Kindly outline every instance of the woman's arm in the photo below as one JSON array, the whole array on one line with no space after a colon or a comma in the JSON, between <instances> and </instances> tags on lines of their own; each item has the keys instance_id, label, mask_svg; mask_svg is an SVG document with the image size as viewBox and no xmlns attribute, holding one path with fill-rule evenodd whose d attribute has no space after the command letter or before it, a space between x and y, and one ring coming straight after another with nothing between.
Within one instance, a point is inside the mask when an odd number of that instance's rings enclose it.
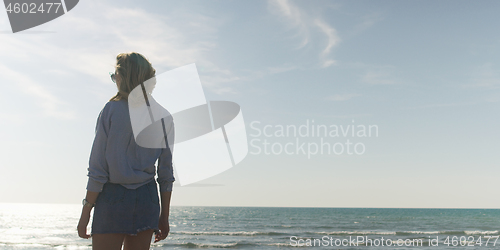
<instances>
[{"instance_id":1,"label":"woman's arm","mask_svg":"<svg viewBox=\"0 0 500 250\"><path fill-rule=\"evenodd\" d=\"M169 232L169 214L171 195L172 191L163 191L165 192L160 192L161 196L161 209L160 220L159 224L160 234L155 235L155 241L153 242L159 242L157 241L163 240L168 236Z\"/></svg>"},{"instance_id":2,"label":"woman's arm","mask_svg":"<svg viewBox=\"0 0 500 250\"><path fill-rule=\"evenodd\" d=\"M87 190L94 192L101 192L104 185L109 179L109 171L107 162L106 157L106 148L108 140L108 135L110 128L109 106L110 105L109 101L101 111L98 118L96 125L95 132L95 136L90 155L89 161Z\"/></svg>"},{"instance_id":3,"label":"woman's arm","mask_svg":"<svg viewBox=\"0 0 500 250\"><path fill-rule=\"evenodd\" d=\"M108 180L109 173L105 154L109 128L109 122L108 113L109 101L101 111L98 117L95 130L95 136L90 156L89 162L86 200L93 205L96 201L99 194L101 192L104 185ZM81 216L77 227L78 233L81 238L90 238L86 231L90 218L90 214L93 207L83 206Z\"/></svg>"},{"instance_id":4,"label":"woman's arm","mask_svg":"<svg viewBox=\"0 0 500 250\"><path fill-rule=\"evenodd\" d=\"M174 143L175 131L172 117L170 116L165 118L167 126L166 130L168 131L166 136L168 140L165 142L167 147L162 149L161 155L158 160L158 176L157 180L160 186L161 204L161 209L160 220L159 225L160 233L155 236L155 242L165 239L168 235L169 231L169 217L170 203L173 184L175 180L173 170L172 158Z\"/></svg>"},{"instance_id":5,"label":"woman's arm","mask_svg":"<svg viewBox=\"0 0 500 250\"><path fill-rule=\"evenodd\" d=\"M170 204L171 196L172 191L164 191L166 192L161 192L161 215L166 216L167 220L168 219L169 213Z\"/></svg>"},{"instance_id":6,"label":"woman's arm","mask_svg":"<svg viewBox=\"0 0 500 250\"><path fill-rule=\"evenodd\" d=\"M93 207L83 206L81 216L77 227L78 233L81 238L85 238L87 239L91 237L91 236L87 234L87 226L89 222L90 218L90 214ZM87 191L86 200L93 205L97 199L99 192L97 192Z\"/></svg>"},{"instance_id":7,"label":"woman's arm","mask_svg":"<svg viewBox=\"0 0 500 250\"><path fill-rule=\"evenodd\" d=\"M173 183L175 180L173 170L173 164L172 162L173 158L173 154L175 135L175 130L172 116L167 116L169 117L162 118L165 122L166 135L167 139L166 144L166 148L162 148L160 156L158 160L158 167L157 171L158 175L157 181L160 187L160 192L165 192L172 191Z\"/></svg>"}]
</instances>

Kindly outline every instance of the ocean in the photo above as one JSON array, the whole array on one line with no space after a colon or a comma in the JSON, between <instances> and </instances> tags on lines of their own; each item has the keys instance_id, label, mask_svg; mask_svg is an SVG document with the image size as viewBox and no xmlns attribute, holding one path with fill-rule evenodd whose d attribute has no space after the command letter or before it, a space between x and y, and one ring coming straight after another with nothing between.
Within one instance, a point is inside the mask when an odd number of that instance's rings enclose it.
<instances>
[{"instance_id":1,"label":"ocean","mask_svg":"<svg viewBox=\"0 0 500 250\"><path fill-rule=\"evenodd\" d=\"M193 248L208 249L228 248L233 249L291 249L295 248L332 249L500 249L499 231L500 227L500 210L494 209L404 209L382 208L294 208L272 207L172 207L170 217L171 231L166 240L152 244L151 249L189 249ZM65 204L20 204L0 203L0 249L91 249L91 240L82 239L77 236L76 228L81 210L81 205Z\"/></svg>"}]
</instances>

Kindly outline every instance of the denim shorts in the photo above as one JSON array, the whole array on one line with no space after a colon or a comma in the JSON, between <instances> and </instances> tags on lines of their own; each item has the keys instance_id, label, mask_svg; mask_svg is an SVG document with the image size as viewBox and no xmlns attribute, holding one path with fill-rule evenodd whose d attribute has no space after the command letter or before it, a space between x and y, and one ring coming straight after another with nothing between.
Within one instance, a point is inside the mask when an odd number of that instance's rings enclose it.
<instances>
[{"instance_id":1,"label":"denim shorts","mask_svg":"<svg viewBox=\"0 0 500 250\"><path fill-rule=\"evenodd\" d=\"M158 234L159 230L158 226L159 222L160 208L158 192L156 180L153 179L148 183L136 189L128 189L122 185L108 182L104 184L103 188L98 197L95 204L94 209L92 225L92 234L121 233L121 234L136 235L140 232L145 230L152 229Z\"/></svg>"}]
</instances>

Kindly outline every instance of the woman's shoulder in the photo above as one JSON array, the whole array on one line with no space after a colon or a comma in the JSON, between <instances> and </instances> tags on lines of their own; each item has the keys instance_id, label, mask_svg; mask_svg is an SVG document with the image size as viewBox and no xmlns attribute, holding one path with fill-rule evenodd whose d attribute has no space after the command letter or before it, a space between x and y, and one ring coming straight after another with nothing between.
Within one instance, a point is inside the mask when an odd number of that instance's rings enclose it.
<instances>
[{"instance_id":1,"label":"woman's shoulder","mask_svg":"<svg viewBox=\"0 0 500 250\"><path fill-rule=\"evenodd\" d=\"M115 109L120 108L127 107L127 103L126 100L119 100L117 101L109 101L104 105L103 109Z\"/></svg>"},{"instance_id":2,"label":"woman's shoulder","mask_svg":"<svg viewBox=\"0 0 500 250\"><path fill-rule=\"evenodd\" d=\"M104 106L101 111L101 115L108 116L109 116L113 113L117 112L121 112L121 110L127 109L127 105L126 101L121 100L119 101L108 101Z\"/></svg>"}]
</instances>

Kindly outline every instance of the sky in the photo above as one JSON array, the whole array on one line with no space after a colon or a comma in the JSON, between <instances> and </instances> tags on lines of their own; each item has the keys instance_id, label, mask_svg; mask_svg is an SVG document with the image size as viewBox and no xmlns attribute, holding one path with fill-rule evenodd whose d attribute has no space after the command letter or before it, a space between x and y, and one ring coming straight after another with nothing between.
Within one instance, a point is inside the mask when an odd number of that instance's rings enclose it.
<instances>
[{"instance_id":1,"label":"sky","mask_svg":"<svg viewBox=\"0 0 500 250\"><path fill-rule=\"evenodd\" d=\"M500 2L494 1L372 1L302 1L280 0L230 1L178 1L82 0L73 10L52 21L13 35L6 12L0 12L0 169L0 202L39 203L80 203L86 192L88 162L98 113L117 91L107 72L113 72L117 53L134 51L145 55L159 73L195 62L207 100L233 101L240 105L246 126L249 152L243 161L221 174L187 186L173 185L172 206L361 207L434 208L500 208L500 201L497 197L499 168L500 35L498 31ZM280 128L310 128L314 125L329 128L328 134L280 134ZM376 128L369 137L350 131L370 127ZM323 143L323 148L335 145L337 152L314 150ZM305 144L305 150L296 149Z\"/></svg>"}]
</instances>

